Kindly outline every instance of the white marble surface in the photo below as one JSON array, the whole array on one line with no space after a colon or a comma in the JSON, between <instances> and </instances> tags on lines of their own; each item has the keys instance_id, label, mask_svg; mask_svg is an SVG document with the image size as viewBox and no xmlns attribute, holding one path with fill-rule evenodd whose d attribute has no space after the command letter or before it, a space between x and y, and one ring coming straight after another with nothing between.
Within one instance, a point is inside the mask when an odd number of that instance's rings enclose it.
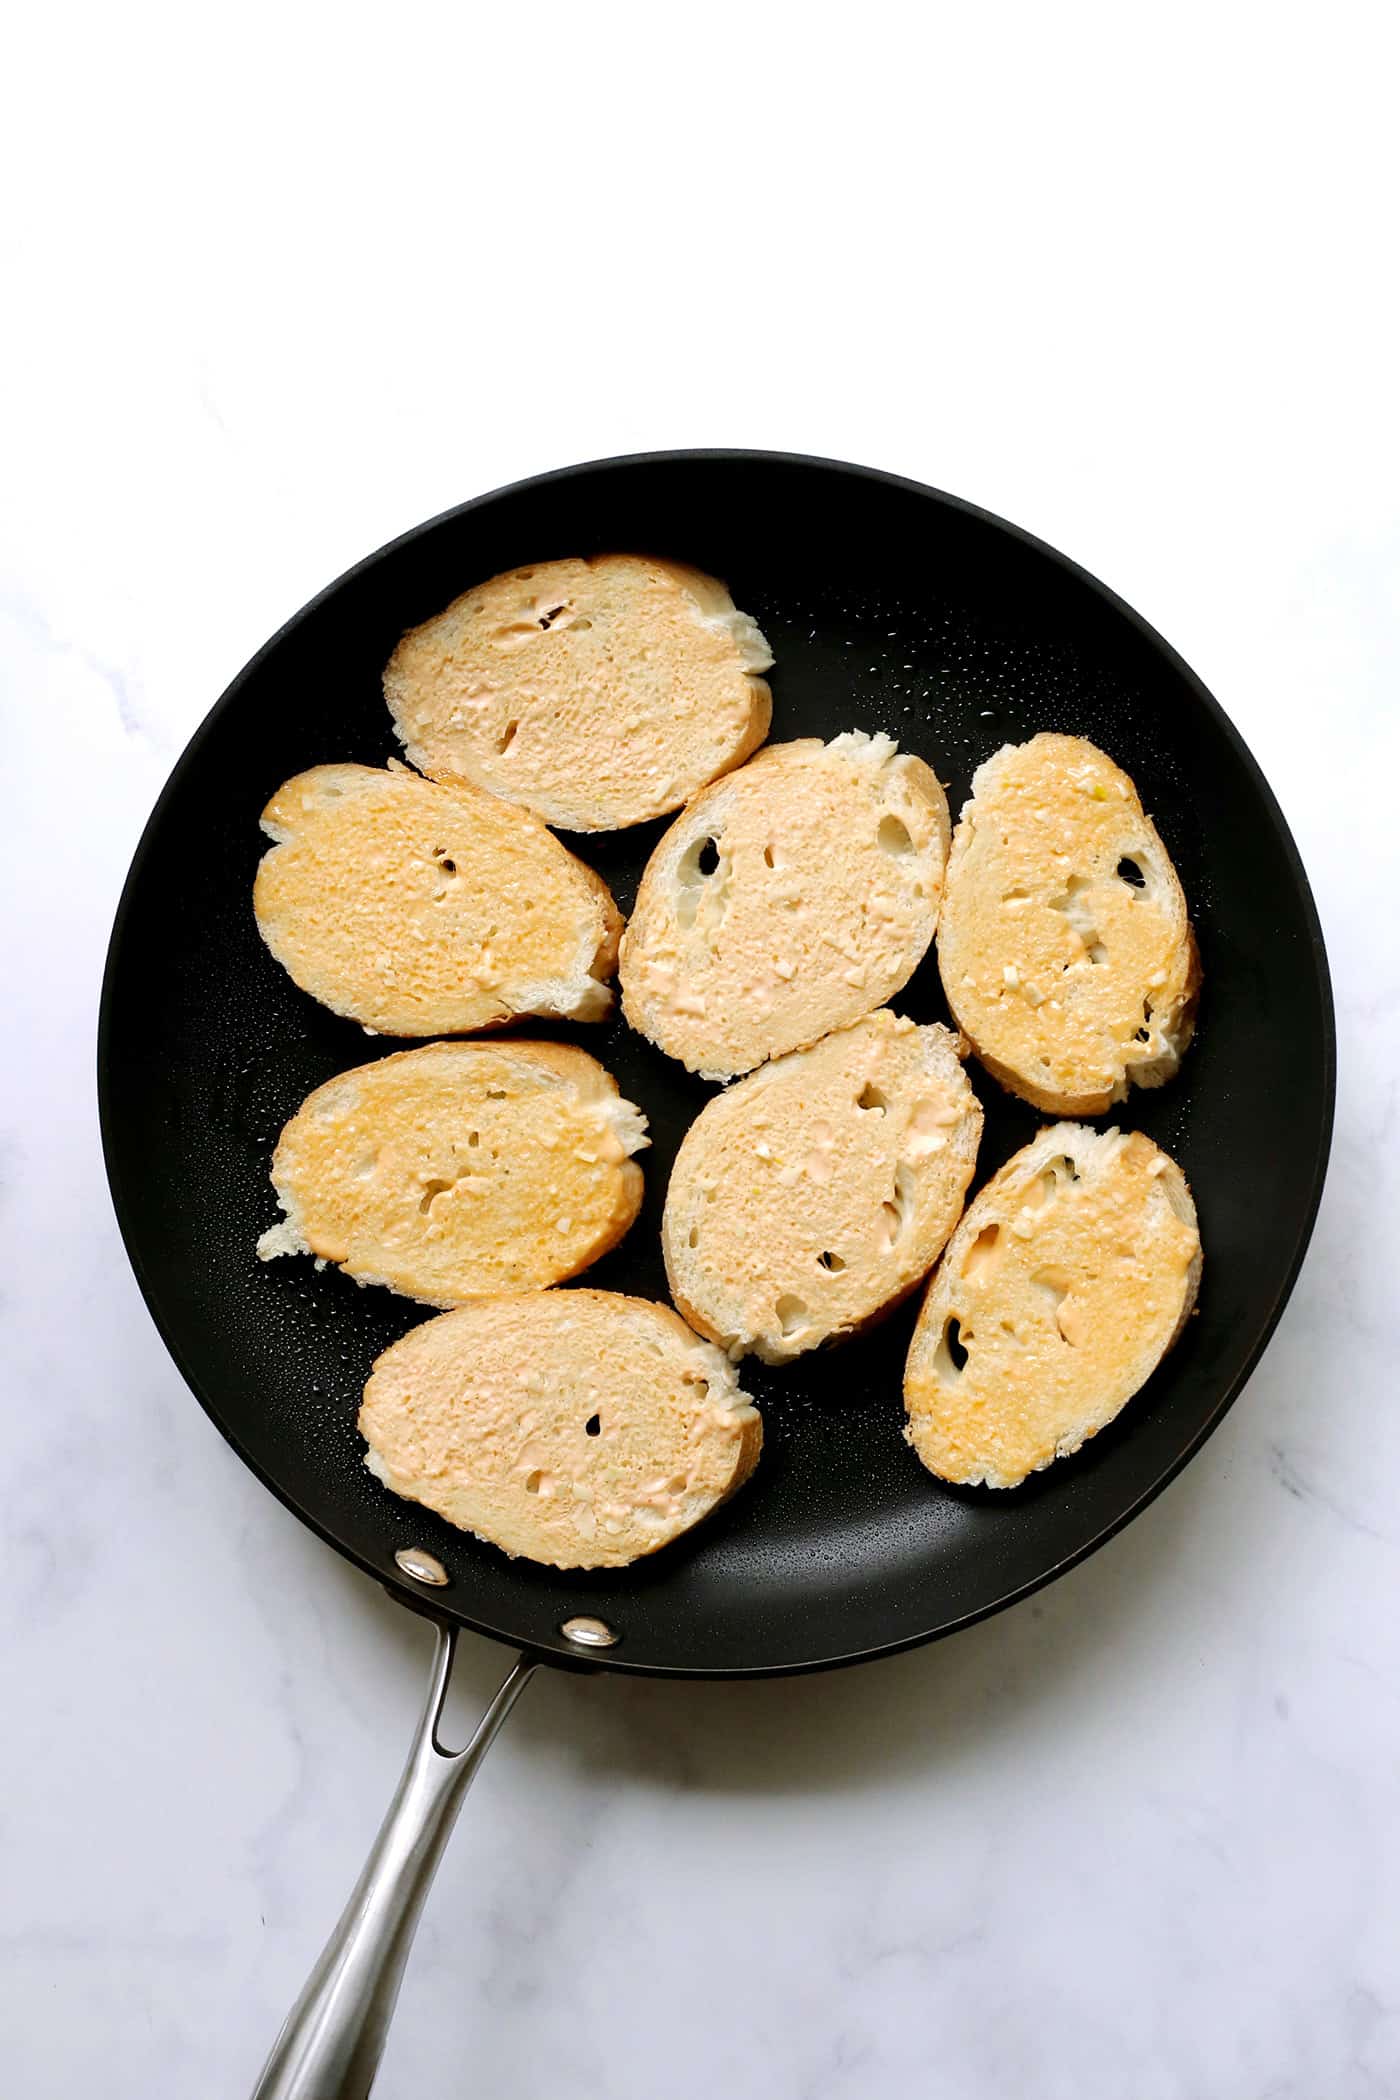
<instances>
[{"instance_id":1,"label":"white marble surface","mask_svg":"<svg viewBox=\"0 0 1400 2100\"><path fill-rule=\"evenodd\" d=\"M240 2096L347 1889L395 1776L426 1661L421 1633L273 1503L219 1441L165 1359L124 1266L98 1160L92 1085L94 1005L111 908L143 818L185 738L243 659L324 580L399 529L468 494L564 460L677 442L788 446L882 463L981 500L1080 557L1170 635L1239 722L1278 790L1314 878L1336 973L1342 1078L1333 1169L1305 1275L1262 1367L1205 1454L1124 1537L1036 1602L932 1650L838 1678L736 1689L546 1680L529 1692L469 1801L417 1947L379 2090L537 2100L879 2100L898 2092L976 2100L1345 2100L1400 2092L1400 1460L1394 824L1400 631L1392 114L1378 9L1225 9L970 11L957 29L887 10L589 10L159 10L29 9L8 49L1 642L5 719L3 1141L4 1516L0 2001L4 2091L33 2100ZM468 1643L461 1677L479 1703L501 1657Z\"/></svg>"}]
</instances>

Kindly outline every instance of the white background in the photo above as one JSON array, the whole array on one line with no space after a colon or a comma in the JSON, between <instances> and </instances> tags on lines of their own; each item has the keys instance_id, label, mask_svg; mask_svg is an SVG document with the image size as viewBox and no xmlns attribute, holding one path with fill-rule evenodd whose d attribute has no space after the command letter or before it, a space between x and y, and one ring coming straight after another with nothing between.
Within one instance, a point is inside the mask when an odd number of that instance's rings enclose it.
<instances>
[{"instance_id":1,"label":"white background","mask_svg":"<svg viewBox=\"0 0 1400 2100\"><path fill-rule=\"evenodd\" d=\"M92 1087L94 1007L110 912L145 813L189 732L251 651L330 576L415 520L506 480L577 459L676 443L758 445L851 457L931 481L1006 514L1089 565L1170 637L1238 721L1278 791L1314 879L1336 974L1342 1075L1333 1169L1310 1261L1265 1363L1205 1454L1124 1537L1036 1602L932 1650L833 1679L725 1689L548 1680L530 1690L469 1802L417 1947L379 2090L517 2100L880 2100L897 2093L965 2100L1339 2100L1400 2093L1400 1573L1394 824L1400 643L1394 76L1380 7L672 8L29 7L8 31L3 102L4 727L3 1336L6 1363L0 1729L0 2076L22 2100L241 2096L347 1889L394 1780L426 1661L421 1633L273 1503L219 1441L163 1356L123 1261L99 1168ZM468 1642L461 1675L479 1704L501 1657Z\"/></svg>"}]
</instances>

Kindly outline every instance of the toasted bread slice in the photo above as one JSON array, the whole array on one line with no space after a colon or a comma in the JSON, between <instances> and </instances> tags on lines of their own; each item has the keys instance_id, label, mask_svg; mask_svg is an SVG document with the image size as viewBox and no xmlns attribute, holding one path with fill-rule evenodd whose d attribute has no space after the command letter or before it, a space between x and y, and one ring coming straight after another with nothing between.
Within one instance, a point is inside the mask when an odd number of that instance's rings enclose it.
<instances>
[{"instance_id":1,"label":"toasted bread slice","mask_svg":"<svg viewBox=\"0 0 1400 2100\"><path fill-rule=\"evenodd\" d=\"M512 570L466 592L441 613L405 634L384 672L385 695L408 758L436 780L473 782L573 831L626 827L677 808L701 787L751 755L768 733L772 699L761 675L774 660L755 622L736 609L724 585L687 567L647 557L615 555L563 560Z\"/></svg>"},{"instance_id":2,"label":"toasted bread slice","mask_svg":"<svg viewBox=\"0 0 1400 2100\"><path fill-rule=\"evenodd\" d=\"M262 828L277 842L259 863L253 896L258 928L270 950L299 986L328 1007L378 1033L407 1037L466 1033L532 1014L599 1020L609 1009L622 918L602 880L564 848L533 815L474 788L437 786L393 761L387 771L353 764L319 766L288 781L263 810Z\"/></svg>"},{"instance_id":3,"label":"toasted bread slice","mask_svg":"<svg viewBox=\"0 0 1400 2100\"><path fill-rule=\"evenodd\" d=\"M1021 746L1005 746L978 769L954 836L938 933L939 966L950 1007L983 1062L1005 1087L1049 1113L1100 1114L1126 1095L1129 1083L1153 1087L1173 1076L1192 1032L1200 974L1196 945L1176 871L1127 774L1084 739L1043 732Z\"/></svg>"},{"instance_id":4,"label":"toasted bread slice","mask_svg":"<svg viewBox=\"0 0 1400 2100\"><path fill-rule=\"evenodd\" d=\"M736 1357L752 1351L773 1364L850 1335L906 1296L929 1270L957 1221L975 1164L983 1113L961 1067L958 1039L942 1026L920 1027L885 1008L805 1049L775 1060L711 1100L691 1126L679 1150L670 1180L661 1230L671 1295L689 1323Z\"/></svg>"},{"instance_id":5,"label":"toasted bread slice","mask_svg":"<svg viewBox=\"0 0 1400 2100\"><path fill-rule=\"evenodd\" d=\"M426 1304L448 1308L480 1294L547 1287L575 1275L615 1245L634 1221L643 1195L642 1173L629 1156L648 1143L645 1118L592 1057L572 1046L514 1041L438 1043L399 1053L339 1075L314 1091L284 1128L273 1156L272 1179L286 1217L257 1243L260 1258L303 1252L337 1264L360 1283L377 1283Z\"/></svg>"},{"instance_id":6,"label":"toasted bread slice","mask_svg":"<svg viewBox=\"0 0 1400 2100\"><path fill-rule=\"evenodd\" d=\"M907 982L933 939L950 836L946 798L931 768L884 736L850 732L826 745L812 738L770 747L739 771L705 789L660 840L647 865L622 947L620 974L627 1020L663 1050L706 1078L727 1078L822 1037L880 1006Z\"/></svg>"},{"instance_id":7,"label":"toasted bread slice","mask_svg":"<svg viewBox=\"0 0 1400 2100\"><path fill-rule=\"evenodd\" d=\"M1101 1132L1066 1122L1046 1129L1004 1166L970 1204L930 1285L913 1338L905 1374L907 1436L925 1467L946 1481L1002 1488L1016 1486L1103 1429L1136 1393L1180 1334L1197 1296L1202 1257L1195 1208L1181 1169L1141 1133Z\"/></svg>"},{"instance_id":8,"label":"toasted bread slice","mask_svg":"<svg viewBox=\"0 0 1400 2100\"><path fill-rule=\"evenodd\" d=\"M388 1488L507 1552L559 1568L617 1567L653 1553L699 1522L747 1480L760 1454L762 1424L722 1353L696 1337L667 1306L587 1288L487 1297L425 1322L379 1356L366 1387L358 1425L369 1447L365 1463Z\"/></svg>"}]
</instances>

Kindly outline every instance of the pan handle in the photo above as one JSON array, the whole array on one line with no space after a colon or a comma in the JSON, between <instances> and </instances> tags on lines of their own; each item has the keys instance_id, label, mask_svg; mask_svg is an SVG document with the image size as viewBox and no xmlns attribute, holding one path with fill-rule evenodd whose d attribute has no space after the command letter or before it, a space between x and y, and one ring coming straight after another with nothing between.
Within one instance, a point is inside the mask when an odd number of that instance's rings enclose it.
<instances>
[{"instance_id":1,"label":"pan handle","mask_svg":"<svg viewBox=\"0 0 1400 2100\"><path fill-rule=\"evenodd\" d=\"M421 1910L464 1796L496 1734L537 1665L533 1658L520 1656L464 1750L445 1752L437 1738L455 1650L455 1629L438 1625L430 1686L412 1746L396 1792L363 1871L337 1925L281 2031L254 2091L253 2100L365 2100L374 2081Z\"/></svg>"}]
</instances>

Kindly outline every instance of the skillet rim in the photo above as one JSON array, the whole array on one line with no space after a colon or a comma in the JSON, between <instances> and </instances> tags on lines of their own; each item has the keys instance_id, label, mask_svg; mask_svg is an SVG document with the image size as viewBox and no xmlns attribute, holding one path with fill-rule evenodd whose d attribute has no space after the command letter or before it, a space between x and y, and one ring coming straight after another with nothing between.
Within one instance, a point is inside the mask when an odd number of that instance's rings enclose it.
<instances>
[{"instance_id":1,"label":"skillet rim","mask_svg":"<svg viewBox=\"0 0 1400 2100\"><path fill-rule=\"evenodd\" d=\"M1094 574L1035 535L982 507L916 480L874 467L823 456L753 448L697 447L630 453L582 461L494 488L412 526L347 568L287 619L241 669L192 732L172 768L140 833L119 898L104 963L96 1042L99 1127L108 1188L124 1249L155 1329L186 1385L240 1462L313 1534L421 1617L461 1627L559 1668L692 1681L761 1679L812 1674L902 1653L956 1633L1031 1596L1097 1552L1149 1506L1202 1448L1251 1379L1292 1294L1314 1230L1329 1161L1335 1113L1337 1055L1335 1009L1325 942L1311 885L1287 820L1257 760L1224 708L1161 634ZM140 1250L140 1237L118 1168L112 1056L117 979L143 867L191 760L273 651L327 599L386 558L446 524L496 501L606 470L676 464L691 461L753 463L821 470L926 499L1008 537L1090 591L1133 629L1190 689L1242 762L1289 870L1307 936L1318 996L1321 1030L1317 1143L1293 1251L1246 1359L1191 1437L1136 1499L1065 1557L986 1604L932 1627L866 1648L793 1662L733 1667L633 1663L623 1654L599 1652L586 1659L536 1647L448 1602L385 1580L384 1571L330 1532L247 1451L232 1425L215 1410L159 1314Z\"/></svg>"}]
</instances>

